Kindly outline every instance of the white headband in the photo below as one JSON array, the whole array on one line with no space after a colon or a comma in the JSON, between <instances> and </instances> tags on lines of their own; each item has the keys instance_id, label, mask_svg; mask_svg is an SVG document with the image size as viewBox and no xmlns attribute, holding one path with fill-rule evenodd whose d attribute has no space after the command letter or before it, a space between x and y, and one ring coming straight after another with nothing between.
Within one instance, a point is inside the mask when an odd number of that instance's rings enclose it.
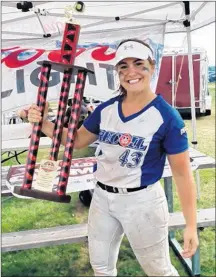
<instances>
[{"instance_id":1,"label":"white headband","mask_svg":"<svg viewBox=\"0 0 216 277\"><path fill-rule=\"evenodd\" d=\"M150 57L153 61L153 56L151 50L146 46L138 42L134 41L128 41L124 43L117 49L115 57L115 65L116 65L122 60L126 58L136 58L144 60L149 58Z\"/></svg>"}]
</instances>

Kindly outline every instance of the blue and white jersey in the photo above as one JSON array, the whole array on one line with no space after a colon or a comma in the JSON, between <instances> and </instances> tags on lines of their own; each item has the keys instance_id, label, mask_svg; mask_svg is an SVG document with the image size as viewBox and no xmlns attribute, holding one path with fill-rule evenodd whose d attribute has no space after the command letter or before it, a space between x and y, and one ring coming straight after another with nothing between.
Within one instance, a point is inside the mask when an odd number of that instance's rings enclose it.
<instances>
[{"instance_id":1,"label":"blue and white jersey","mask_svg":"<svg viewBox=\"0 0 216 277\"><path fill-rule=\"evenodd\" d=\"M188 139L184 127L184 123L178 112L172 107L159 95L155 99L140 111L132 115L125 117L122 112L122 96L118 96L107 101L98 106L92 114L84 123L84 127L89 131L97 135L99 140L100 150L97 160L97 167L95 173L96 180L107 185L122 188L130 188L148 185L152 184L161 179L166 159L166 154L175 154L183 152L188 149Z\"/></svg>"}]
</instances>

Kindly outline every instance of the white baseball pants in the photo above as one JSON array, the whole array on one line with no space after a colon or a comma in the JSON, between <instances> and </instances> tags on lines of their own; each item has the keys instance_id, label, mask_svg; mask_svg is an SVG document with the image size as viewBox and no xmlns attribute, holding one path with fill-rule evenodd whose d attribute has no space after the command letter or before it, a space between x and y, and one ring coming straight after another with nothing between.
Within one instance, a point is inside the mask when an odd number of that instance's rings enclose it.
<instances>
[{"instance_id":1,"label":"white baseball pants","mask_svg":"<svg viewBox=\"0 0 216 277\"><path fill-rule=\"evenodd\" d=\"M91 265L94 271L95 276L117 276L117 271L116 266L120 245L124 234L127 236L134 253L145 273L149 276L180 276L171 263L169 254L168 233L168 222L169 216L167 203L164 191L159 181L145 189L133 192L125 193L112 193L102 190L97 184L94 192L89 212L88 225L89 252Z\"/></svg>"}]
</instances>

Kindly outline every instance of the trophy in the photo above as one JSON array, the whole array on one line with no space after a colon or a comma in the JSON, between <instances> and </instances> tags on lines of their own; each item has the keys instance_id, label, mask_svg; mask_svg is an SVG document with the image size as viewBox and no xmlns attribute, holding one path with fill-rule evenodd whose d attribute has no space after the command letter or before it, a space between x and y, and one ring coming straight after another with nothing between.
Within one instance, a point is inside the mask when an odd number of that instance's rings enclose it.
<instances>
[{"instance_id":1,"label":"trophy","mask_svg":"<svg viewBox=\"0 0 216 277\"><path fill-rule=\"evenodd\" d=\"M37 63L41 66L40 82L37 99L37 104L41 110L42 118L43 118L45 107L51 68L58 71L63 72L63 77L58 105L57 117L54 126L52 141L52 145L50 151L49 159L41 161L39 170L36 182L33 182L33 177L35 172L35 168L43 119L39 123L34 123L30 143L25 170L24 181L22 187L18 186L14 186L14 193L19 195L46 200L57 202L69 203L71 199L71 195L66 195L66 191L70 170L75 137L79 119L86 78L87 73L92 71L80 66L75 66L74 62L76 54L76 49L79 37L80 29L80 24L74 24L73 13L76 12L82 12L84 9L84 3L80 1L77 1L74 7L68 6L65 11L65 16L67 19L65 26L61 50L61 57L59 62L43 61ZM63 129L64 116L66 111L72 73L75 68L78 72L77 77L72 105L71 114L68 126L67 138L62 161L58 161L58 155ZM53 180L57 180L57 184L53 185Z\"/></svg>"}]
</instances>

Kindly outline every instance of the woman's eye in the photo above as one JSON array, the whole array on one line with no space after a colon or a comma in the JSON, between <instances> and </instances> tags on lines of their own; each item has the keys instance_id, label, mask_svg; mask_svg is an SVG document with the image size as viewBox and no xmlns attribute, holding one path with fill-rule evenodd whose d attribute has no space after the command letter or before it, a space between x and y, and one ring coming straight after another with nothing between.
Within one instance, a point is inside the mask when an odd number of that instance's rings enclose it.
<instances>
[{"instance_id":1,"label":"woman's eye","mask_svg":"<svg viewBox=\"0 0 216 277\"><path fill-rule=\"evenodd\" d=\"M137 61L136 66L140 66L144 64L142 62L138 62Z\"/></svg>"},{"instance_id":2,"label":"woman's eye","mask_svg":"<svg viewBox=\"0 0 216 277\"><path fill-rule=\"evenodd\" d=\"M120 65L119 70L123 70L127 68L127 66L125 65L122 66L121 67Z\"/></svg>"}]
</instances>

